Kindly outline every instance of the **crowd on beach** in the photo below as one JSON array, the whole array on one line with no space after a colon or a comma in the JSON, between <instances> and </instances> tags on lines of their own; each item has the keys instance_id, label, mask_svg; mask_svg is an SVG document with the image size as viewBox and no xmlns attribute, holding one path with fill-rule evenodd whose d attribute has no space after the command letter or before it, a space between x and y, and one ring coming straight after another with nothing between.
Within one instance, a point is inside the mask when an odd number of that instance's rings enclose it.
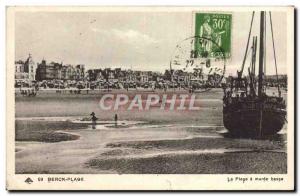
<instances>
[{"instance_id":1,"label":"crowd on beach","mask_svg":"<svg viewBox=\"0 0 300 196\"><path fill-rule=\"evenodd\" d=\"M97 90L112 90L116 89L133 90L137 90L141 89L148 90L162 90L166 91L169 89L189 90L193 89L221 87L221 85L213 85L209 83L199 82L201 81L185 83L185 82L167 81L169 80L153 81L142 82L128 81L124 82L104 81L103 80L88 82L90 81L78 81L48 80L43 81L33 81L29 83L15 83L15 89L20 91L24 95L30 95L28 96L35 95L39 91L55 90L58 93L68 92L76 94L80 94L82 91Z\"/></svg>"},{"instance_id":2,"label":"crowd on beach","mask_svg":"<svg viewBox=\"0 0 300 196\"><path fill-rule=\"evenodd\" d=\"M36 96L38 91L46 91L53 90L59 93L63 93L80 94L83 92L89 93L89 91L105 90L109 91L118 89L131 90L148 90L152 91L159 90L167 91L168 89L179 90L186 90L190 92L200 89L220 88L226 86L226 79L219 83L215 83L217 82L208 80L204 81L199 80L197 81L173 81L161 79L157 81L147 81L143 82L131 81L110 81L106 80L86 81L82 80L78 81L74 80L54 80L32 81L27 82L21 81L19 82L15 81L15 89L25 96ZM272 87L272 81L268 81L267 86ZM281 87L285 87L284 82L281 85Z\"/></svg>"}]
</instances>

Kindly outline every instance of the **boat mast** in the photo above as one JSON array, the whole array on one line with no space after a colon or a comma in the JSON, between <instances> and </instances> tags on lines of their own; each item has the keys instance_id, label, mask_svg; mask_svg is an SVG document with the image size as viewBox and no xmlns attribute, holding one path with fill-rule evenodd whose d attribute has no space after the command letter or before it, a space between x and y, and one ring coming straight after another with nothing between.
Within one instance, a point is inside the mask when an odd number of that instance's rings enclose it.
<instances>
[{"instance_id":1,"label":"boat mast","mask_svg":"<svg viewBox=\"0 0 300 196\"><path fill-rule=\"evenodd\" d=\"M256 95L255 88L256 90L255 79L255 68L256 58L257 42L257 36L255 36L253 37L252 50L252 54L251 63L249 69L250 85L250 93L253 97L254 96Z\"/></svg>"},{"instance_id":2,"label":"boat mast","mask_svg":"<svg viewBox=\"0 0 300 196\"><path fill-rule=\"evenodd\" d=\"M253 39L253 47L252 62L252 72L255 77L255 75L256 59L257 45L257 36L254 36Z\"/></svg>"},{"instance_id":3,"label":"boat mast","mask_svg":"<svg viewBox=\"0 0 300 196\"><path fill-rule=\"evenodd\" d=\"M238 77L241 78L243 73L244 67L246 60L248 51L249 43L251 35L252 28L254 17L255 12L253 10L252 15L250 27L248 38L246 47L245 54L243 59L242 68L241 66L241 71L237 71Z\"/></svg>"},{"instance_id":4,"label":"boat mast","mask_svg":"<svg viewBox=\"0 0 300 196\"><path fill-rule=\"evenodd\" d=\"M270 23L271 31L272 39L273 51L274 59L275 67L277 82L278 94L280 98L281 94L279 82L277 67L276 55L275 48L274 37L273 33L273 29L272 20L271 13L269 10L269 15Z\"/></svg>"},{"instance_id":5,"label":"boat mast","mask_svg":"<svg viewBox=\"0 0 300 196\"><path fill-rule=\"evenodd\" d=\"M263 11L261 11L260 22L260 40L259 57L259 66L258 83L258 97L260 98L262 97L263 89L263 75L264 59L265 55L264 54L265 50L264 52L265 39L264 41L265 35L265 12Z\"/></svg>"}]
</instances>

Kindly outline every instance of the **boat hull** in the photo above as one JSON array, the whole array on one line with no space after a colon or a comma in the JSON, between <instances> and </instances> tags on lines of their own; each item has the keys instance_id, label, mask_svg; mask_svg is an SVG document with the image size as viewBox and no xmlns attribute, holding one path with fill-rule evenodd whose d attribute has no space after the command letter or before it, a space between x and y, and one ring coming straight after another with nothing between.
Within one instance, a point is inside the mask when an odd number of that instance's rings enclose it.
<instances>
[{"instance_id":1,"label":"boat hull","mask_svg":"<svg viewBox=\"0 0 300 196\"><path fill-rule=\"evenodd\" d=\"M225 127L229 132L233 134L237 134L241 136L258 136L271 135L275 134L280 131L283 127L285 123L285 118L286 112L282 110L276 109L249 109L243 110L227 111L226 108L223 108L223 122Z\"/></svg>"}]
</instances>

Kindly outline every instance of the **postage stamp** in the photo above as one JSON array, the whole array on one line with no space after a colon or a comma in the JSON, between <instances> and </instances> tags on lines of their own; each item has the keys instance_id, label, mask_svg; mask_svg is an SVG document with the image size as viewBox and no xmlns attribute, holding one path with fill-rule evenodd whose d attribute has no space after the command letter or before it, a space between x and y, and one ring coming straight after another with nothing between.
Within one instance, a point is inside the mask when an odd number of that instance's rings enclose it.
<instances>
[{"instance_id":1,"label":"postage stamp","mask_svg":"<svg viewBox=\"0 0 300 196\"><path fill-rule=\"evenodd\" d=\"M206 39L200 40L202 41L195 42L195 49L198 55L202 57L204 56L211 58L223 57L222 51L219 50L222 48L226 58L229 58L231 54L231 36L232 16L231 14L211 13L195 13L195 35Z\"/></svg>"},{"instance_id":2,"label":"postage stamp","mask_svg":"<svg viewBox=\"0 0 300 196\"><path fill-rule=\"evenodd\" d=\"M237 190L294 190L294 131L294 7L288 7L30 7L17 7L7 7L7 54L7 113L7 177L7 190Z\"/></svg>"}]
</instances>

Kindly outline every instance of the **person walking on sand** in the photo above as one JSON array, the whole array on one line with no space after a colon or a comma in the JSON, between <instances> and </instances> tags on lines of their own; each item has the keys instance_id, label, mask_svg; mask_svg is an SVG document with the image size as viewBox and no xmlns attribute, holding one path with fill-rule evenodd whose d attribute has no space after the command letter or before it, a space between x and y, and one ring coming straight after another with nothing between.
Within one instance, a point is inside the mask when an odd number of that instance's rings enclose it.
<instances>
[{"instance_id":1,"label":"person walking on sand","mask_svg":"<svg viewBox=\"0 0 300 196\"><path fill-rule=\"evenodd\" d=\"M99 118L96 117L94 112L93 112L89 115L93 116L91 118L92 121L95 121Z\"/></svg>"},{"instance_id":2,"label":"person walking on sand","mask_svg":"<svg viewBox=\"0 0 300 196\"><path fill-rule=\"evenodd\" d=\"M93 112L89 115L93 116L91 117L92 123L92 128L95 129L96 123L96 122L98 118L96 117L94 112Z\"/></svg>"},{"instance_id":3,"label":"person walking on sand","mask_svg":"<svg viewBox=\"0 0 300 196\"><path fill-rule=\"evenodd\" d=\"M116 113L114 116L115 126L117 126L118 116Z\"/></svg>"}]
</instances>

